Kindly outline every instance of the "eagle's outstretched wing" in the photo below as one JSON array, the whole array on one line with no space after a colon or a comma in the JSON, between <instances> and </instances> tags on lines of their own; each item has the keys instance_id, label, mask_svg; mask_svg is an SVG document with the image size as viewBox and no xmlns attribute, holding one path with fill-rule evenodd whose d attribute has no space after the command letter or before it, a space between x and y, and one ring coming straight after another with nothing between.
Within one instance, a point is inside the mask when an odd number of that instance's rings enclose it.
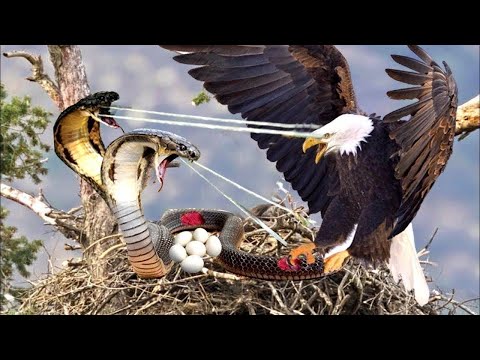
<instances>
[{"instance_id":1,"label":"eagle's outstretched wing","mask_svg":"<svg viewBox=\"0 0 480 360\"><path fill-rule=\"evenodd\" d=\"M267 45L249 46L227 45L162 45L164 48L183 53L174 59L181 63L200 66L189 71L190 75L196 79L204 82L205 89L214 95L219 102L226 105L231 113L240 113L243 118L252 121L263 121L296 124L306 123L324 125L345 113L357 113L358 109L347 62L341 53L332 45L287 45L275 46ZM308 202L310 213L323 212L330 201L330 196L336 187L337 178L334 161L323 160L319 165L315 165L313 151L303 154L302 149L303 139L290 139L276 135L260 134L252 134L252 138L257 141L259 148L267 149L267 158L276 164L277 169L284 174L285 180L292 184L293 189L297 190L303 200Z\"/></svg>"},{"instance_id":2,"label":"eagle's outstretched wing","mask_svg":"<svg viewBox=\"0 0 480 360\"><path fill-rule=\"evenodd\" d=\"M404 116L410 115L408 121L398 123L390 134L391 138L397 142L401 149L398 153L399 161L395 169L395 177L401 181L403 194L401 207L397 215L397 224L391 236L395 236L403 231L414 218L423 200L444 168L451 154L454 139L457 102L457 87L451 71L444 61L445 71L419 46L408 46L421 60L397 55L392 56L396 62L414 71L414 72L390 69L386 70L389 76L401 82L418 86L387 92L388 96L393 99L418 99L418 101L393 112L384 117L384 121L396 123Z\"/></svg>"}]
</instances>

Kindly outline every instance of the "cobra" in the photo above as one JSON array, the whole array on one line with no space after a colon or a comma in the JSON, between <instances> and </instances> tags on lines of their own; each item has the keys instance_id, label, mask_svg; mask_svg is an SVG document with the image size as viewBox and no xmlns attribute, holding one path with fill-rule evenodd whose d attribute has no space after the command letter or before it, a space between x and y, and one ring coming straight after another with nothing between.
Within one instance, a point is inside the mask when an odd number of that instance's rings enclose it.
<instances>
[{"instance_id":1,"label":"cobra","mask_svg":"<svg viewBox=\"0 0 480 360\"><path fill-rule=\"evenodd\" d=\"M113 118L105 115L110 115L108 108L112 102L119 99L119 95L115 92L99 92L86 97L64 110L59 116L53 128L54 136L54 148L57 155L63 162L78 174L102 195L105 193L101 179L100 170L105 152L105 148L100 133L100 122L112 128L121 128Z\"/></svg>"},{"instance_id":2,"label":"cobra","mask_svg":"<svg viewBox=\"0 0 480 360\"><path fill-rule=\"evenodd\" d=\"M222 210L200 209L176 209L166 211L158 223L146 222L142 205L141 194L147 183L149 170L153 167L162 189L167 170L178 156L193 161L198 160L200 153L196 147L180 136L164 131L148 129L140 129L121 136L112 142L104 153L100 168L89 166L87 171L77 164L72 166L68 157L60 157L71 168L85 178L90 177L89 181L97 184L96 189L107 202L117 220L120 231L127 245L128 258L135 272L142 278L156 278L164 276L169 272L173 264L167 253L173 242L173 233L200 227L213 231L220 231L219 239L222 244L222 252L216 259L228 271L240 275L267 280L299 280L323 277L323 260L319 256L312 265L301 259L293 266L286 264L285 258L254 255L241 251L239 247L243 239L243 219L233 214ZM75 150L77 145L70 143L60 143L65 148ZM187 215L195 214L196 221L186 220ZM61 125L63 112L57 121ZM84 138L90 137L89 133L84 133ZM85 138L85 144L92 143ZM80 110L72 108L72 113ZM99 169L97 173L92 169ZM67 109L64 113L70 114ZM102 156L98 151L97 156Z\"/></svg>"}]
</instances>

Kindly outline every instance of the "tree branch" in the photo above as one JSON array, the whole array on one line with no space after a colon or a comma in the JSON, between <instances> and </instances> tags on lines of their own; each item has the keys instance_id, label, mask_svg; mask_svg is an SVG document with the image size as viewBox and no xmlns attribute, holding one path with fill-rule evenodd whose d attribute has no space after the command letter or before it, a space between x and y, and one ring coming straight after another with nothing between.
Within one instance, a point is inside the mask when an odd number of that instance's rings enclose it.
<instances>
[{"instance_id":1,"label":"tree branch","mask_svg":"<svg viewBox=\"0 0 480 360\"><path fill-rule=\"evenodd\" d=\"M16 57L20 57L24 58L31 63L32 67L32 76L26 78L27 80L38 83L47 93L59 108L63 108L63 103L58 86L52 81L48 75L44 73L43 61L40 55L34 55L28 52L24 51L14 51L10 52L4 52L3 55L8 58Z\"/></svg>"},{"instance_id":2,"label":"tree branch","mask_svg":"<svg viewBox=\"0 0 480 360\"><path fill-rule=\"evenodd\" d=\"M54 209L39 199L5 184L1 183L1 196L18 203L30 209L43 219L46 222L51 225L55 225L56 223L55 219L49 216L49 215Z\"/></svg>"},{"instance_id":3,"label":"tree branch","mask_svg":"<svg viewBox=\"0 0 480 360\"><path fill-rule=\"evenodd\" d=\"M456 128L456 136L460 135L459 140L463 140L466 137L472 132L480 127L480 95L478 95L472 99L464 104L458 107L457 111Z\"/></svg>"},{"instance_id":4,"label":"tree branch","mask_svg":"<svg viewBox=\"0 0 480 360\"><path fill-rule=\"evenodd\" d=\"M34 197L24 192L3 183L0 183L0 195L5 198L13 201L30 209L48 224L56 227L61 233L70 238L74 239L78 239L82 230L82 220L72 215L51 207L41 194L37 197Z\"/></svg>"}]
</instances>

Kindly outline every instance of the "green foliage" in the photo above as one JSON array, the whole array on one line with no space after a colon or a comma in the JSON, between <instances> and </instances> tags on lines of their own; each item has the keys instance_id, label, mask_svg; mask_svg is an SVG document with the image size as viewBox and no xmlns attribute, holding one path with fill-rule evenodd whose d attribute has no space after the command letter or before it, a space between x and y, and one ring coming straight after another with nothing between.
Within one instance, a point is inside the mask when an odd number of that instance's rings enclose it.
<instances>
[{"instance_id":1,"label":"green foliage","mask_svg":"<svg viewBox=\"0 0 480 360\"><path fill-rule=\"evenodd\" d=\"M10 103L5 102L7 95L2 83L0 85L0 140L2 155L2 160L0 164L0 172L4 181L11 181L14 179L24 179L28 174L37 185L40 181L39 175L46 175L47 169L43 166L42 159L43 151L49 151L49 146L41 142L39 137L45 130L49 122L49 116L52 115L39 107L31 107L29 97L17 98L19 97L13 97Z\"/></svg>"},{"instance_id":2,"label":"green foliage","mask_svg":"<svg viewBox=\"0 0 480 360\"><path fill-rule=\"evenodd\" d=\"M192 99L192 104L196 106L198 106L204 103L208 103L209 102L211 98L210 97L206 92L202 90L196 97Z\"/></svg>"},{"instance_id":3,"label":"green foliage","mask_svg":"<svg viewBox=\"0 0 480 360\"><path fill-rule=\"evenodd\" d=\"M27 277L30 275L26 267L32 264L35 259L35 254L43 243L39 240L29 241L24 235L15 239L15 235L17 228L5 225L4 221L9 212L4 208L0 206L0 221L1 249L2 251L0 269L2 279L7 279L11 278L14 265L22 276Z\"/></svg>"},{"instance_id":4,"label":"green foliage","mask_svg":"<svg viewBox=\"0 0 480 360\"><path fill-rule=\"evenodd\" d=\"M45 130L48 125L50 114L41 108L31 106L29 97L13 97L10 102L6 102L7 94L2 83L0 86L0 145L1 153L0 172L2 181L10 182L16 179L23 179L28 176L36 184L41 182L40 176L45 175L47 171L42 160L43 153L49 150L49 146L41 142L39 137ZM2 294L9 287L14 268L24 277L30 276L26 266L31 265L36 258L36 254L42 243L38 240L29 241L25 236L16 236L16 228L5 224L8 212L5 208L0 207L0 284L1 288L0 295L0 305L6 301Z\"/></svg>"}]
</instances>

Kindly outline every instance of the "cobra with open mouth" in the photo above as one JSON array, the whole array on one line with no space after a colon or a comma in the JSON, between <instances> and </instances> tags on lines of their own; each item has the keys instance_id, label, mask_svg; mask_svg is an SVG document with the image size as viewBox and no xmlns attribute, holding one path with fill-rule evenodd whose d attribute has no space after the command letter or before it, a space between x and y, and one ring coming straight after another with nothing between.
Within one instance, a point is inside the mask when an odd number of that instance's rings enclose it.
<instances>
[{"instance_id":1,"label":"cobra with open mouth","mask_svg":"<svg viewBox=\"0 0 480 360\"><path fill-rule=\"evenodd\" d=\"M166 171L177 157L182 157L191 161L197 160L200 156L199 150L180 136L168 132L149 129L139 129L119 137L108 146L102 165L102 180L106 190L106 199L113 213L117 218L119 229L127 245L129 261L138 275L145 278L162 277L168 272L172 264L168 254L168 250L172 244L171 234L166 227L146 222L143 212L140 195L146 184L149 171L153 165L158 180L163 188Z\"/></svg>"},{"instance_id":2,"label":"cobra with open mouth","mask_svg":"<svg viewBox=\"0 0 480 360\"><path fill-rule=\"evenodd\" d=\"M57 155L61 160L95 188L102 195L104 191L100 173L101 164L106 151L100 133L100 122L114 129L119 128L123 130L111 115L108 108L112 102L119 99L119 95L115 92L99 92L88 96L63 111L59 116L54 126L54 148Z\"/></svg>"},{"instance_id":3,"label":"cobra with open mouth","mask_svg":"<svg viewBox=\"0 0 480 360\"><path fill-rule=\"evenodd\" d=\"M179 163L173 161L179 156L175 154L172 154L158 160L158 164L155 166L156 174L158 180L160 184L160 187L158 191L159 192L162 190L166 173L166 172L168 168L177 167L179 166Z\"/></svg>"},{"instance_id":4,"label":"cobra with open mouth","mask_svg":"<svg viewBox=\"0 0 480 360\"><path fill-rule=\"evenodd\" d=\"M157 224L147 223L142 209L141 192L146 186L149 170L154 167L156 176L162 187L165 181L166 171L178 156L195 162L201 154L196 147L177 135L163 131L147 129L139 129L120 137L111 143L107 149L102 166L102 178L107 194L108 203L117 218L119 229L127 245L129 261L138 275L145 278L154 278L164 276L173 264L169 258L168 251L173 244L172 234L185 230L191 230L199 227L213 231L220 231L219 239L222 245L222 252L216 259L226 269L236 274L271 280L302 279L317 278L323 276L323 262L320 257L312 264L299 260L296 266L285 266L283 259L270 256L259 256L240 251L239 247L243 239L243 220L231 213L225 211L209 209L176 209L168 210Z\"/></svg>"},{"instance_id":5,"label":"cobra with open mouth","mask_svg":"<svg viewBox=\"0 0 480 360\"><path fill-rule=\"evenodd\" d=\"M88 103L85 99L79 102L82 106L74 106L57 120L55 133L58 150L68 150L68 156L60 151L56 151L60 158L71 168L92 184L107 202L117 220L119 229L127 245L128 256L134 270L142 278L156 278L166 275L173 264L168 254L169 250L173 243L172 233L202 227L211 231L220 231L219 239L222 244L222 251L217 260L226 269L236 274L267 280L299 280L323 277L323 260L318 257L313 265L301 262L293 266L285 266L283 259L270 256L258 256L238 250L243 238L243 220L229 212L210 209L174 209L166 211L158 223L146 222L144 215L140 196L147 183L149 171L154 166L156 176L162 188L164 184L167 169L179 165L174 161L178 156L194 162L201 154L197 148L182 137L169 132L149 129L140 129L123 135L112 142L105 151L101 140L98 126L99 122L91 118L92 112L95 116L95 107L83 108ZM108 120L109 126L116 127L113 118Z\"/></svg>"}]
</instances>

